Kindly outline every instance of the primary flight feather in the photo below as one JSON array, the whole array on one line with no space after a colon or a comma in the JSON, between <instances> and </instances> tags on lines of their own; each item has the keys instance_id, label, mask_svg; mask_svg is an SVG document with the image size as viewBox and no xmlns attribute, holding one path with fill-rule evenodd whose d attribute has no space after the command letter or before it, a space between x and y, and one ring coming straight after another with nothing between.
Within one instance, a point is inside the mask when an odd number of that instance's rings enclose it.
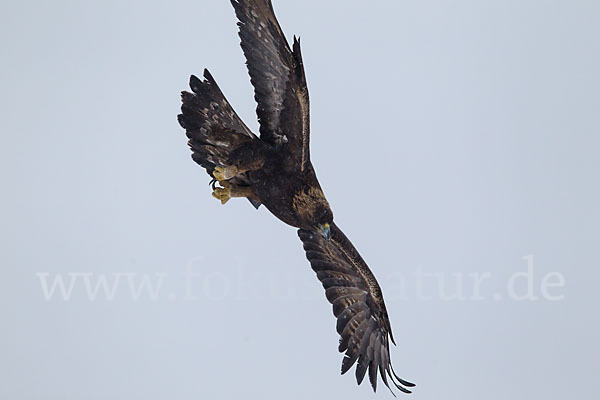
<instances>
[{"instance_id":1,"label":"primary flight feather","mask_svg":"<svg viewBox=\"0 0 600 400\"><path fill-rule=\"evenodd\" d=\"M262 204L283 222L298 228L298 235L303 243L307 258L325 290L327 299L332 303L340 338L339 351L345 353L342 365L342 375L356 365L356 378L359 385L367 374L372 386L376 391L378 374L389 389L391 381L395 387L406 393L413 384L398 377L392 368L389 350L389 341L394 342L389 319L380 288L374 276L353 245L333 221L333 214L318 181L310 160L309 145L310 132L309 99L299 41L296 37L290 47L276 18L270 0L231 0L238 22L240 38L257 104L256 110L260 126L260 137L252 133L235 112L209 72L205 69L203 81L193 75L190 79L191 92L182 92L182 113L177 117L188 138L193 160L205 168L213 180L213 195L224 204L232 197L245 197L257 208Z\"/></svg>"}]
</instances>

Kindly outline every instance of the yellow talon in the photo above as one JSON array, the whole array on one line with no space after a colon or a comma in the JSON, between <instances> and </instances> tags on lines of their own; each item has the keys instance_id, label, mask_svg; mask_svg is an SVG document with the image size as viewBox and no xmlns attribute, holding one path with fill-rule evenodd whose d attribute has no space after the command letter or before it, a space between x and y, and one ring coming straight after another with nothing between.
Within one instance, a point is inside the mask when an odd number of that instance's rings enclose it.
<instances>
[{"instance_id":1,"label":"yellow talon","mask_svg":"<svg viewBox=\"0 0 600 400\"><path fill-rule=\"evenodd\" d=\"M215 188L212 194L212 196L221 201L221 204L225 204L231 197L230 195L230 191L229 187L225 187L223 188L218 187L216 188Z\"/></svg>"}]
</instances>

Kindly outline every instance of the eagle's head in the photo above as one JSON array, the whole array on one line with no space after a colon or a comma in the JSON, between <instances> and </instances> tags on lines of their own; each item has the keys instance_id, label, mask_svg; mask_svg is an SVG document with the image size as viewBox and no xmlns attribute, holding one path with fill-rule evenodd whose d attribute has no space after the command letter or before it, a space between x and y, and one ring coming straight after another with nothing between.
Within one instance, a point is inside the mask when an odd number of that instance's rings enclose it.
<instances>
[{"instance_id":1,"label":"eagle's head","mask_svg":"<svg viewBox=\"0 0 600 400\"><path fill-rule=\"evenodd\" d=\"M309 230L320 233L325 239L329 239L331 233L330 229L333 222L333 213L320 187L316 186L312 186L307 189L298 191L294 197L294 208L300 219L300 224L299 228L303 228Z\"/></svg>"},{"instance_id":2,"label":"eagle's head","mask_svg":"<svg viewBox=\"0 0 600 400\"><path fill-rule=\"evenodd\" d=\"M300 220L299 227L305 229L314 231L319 233L327 239L330 237L330 227L333 221L333 214L329 205L321 189L317 186L312 186L307 189L300 190L294 195L293 202L293 206Z\"/></svg>"}]
</instances>

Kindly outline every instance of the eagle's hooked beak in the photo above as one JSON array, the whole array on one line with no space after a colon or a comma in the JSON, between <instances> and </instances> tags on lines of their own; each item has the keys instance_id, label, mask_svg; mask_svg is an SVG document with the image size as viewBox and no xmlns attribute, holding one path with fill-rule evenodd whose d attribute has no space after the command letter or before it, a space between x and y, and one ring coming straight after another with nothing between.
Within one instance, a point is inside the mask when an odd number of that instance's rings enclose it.
<instances>
[{"instance_id":1,"label":"eagle's hooked beak","mask_svg":"<svg viewBox=\"0 0 600 400\"><path fill-rule=\"evenodd\" d=\"M331 233L330 232L330 224L328 223L324 223L326 224L319 225L318 228L319 233L327 240L331 239L330 238Z\"/></svg>"}]
</instances>

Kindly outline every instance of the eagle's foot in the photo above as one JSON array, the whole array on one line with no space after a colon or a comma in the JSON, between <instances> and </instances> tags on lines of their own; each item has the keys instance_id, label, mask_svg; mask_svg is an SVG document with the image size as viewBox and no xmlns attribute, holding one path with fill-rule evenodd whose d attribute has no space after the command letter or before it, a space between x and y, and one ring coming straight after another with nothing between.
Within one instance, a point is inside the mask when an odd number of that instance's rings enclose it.
<instances>
[{"instance_id":1,"label":"eagle's foot","mask_svg":"<svg viewBox=\"0 0 600 400\"><path fill-rule=\"evenodd\" d=\"M236 166L225 166L227 167L216 166L213 172L213 174L214 178L218 180L220 182L225 181L234 177L240 173L240 172Z\"/></svg>"},{"instance_id":2,"label":"eagle's foot","mask_svg":"<svg viewBox=\"0 0 600 400\"><path fill-rule=\"evenodd\" d=\"M224 181L218 181L217 179L213 178L209 183L213 190L214 191L217 186L217 184L221 185L223 187L230 187L231 185L232 184L228 181L222 180Z\"/></svg>"},{"instance_id":3,"label":"eagle's foot","mask_svg":"<svg viewBox=\"0 0 600 400\"><path fill-rule=\"evenodd\" d=\"M228 182L226 186L227 187L220 188L222 187L216 187L213 192L212 196L221 201L221 204L225 204L231 197L230 188Z\"/></svg>"}]
</instances>

